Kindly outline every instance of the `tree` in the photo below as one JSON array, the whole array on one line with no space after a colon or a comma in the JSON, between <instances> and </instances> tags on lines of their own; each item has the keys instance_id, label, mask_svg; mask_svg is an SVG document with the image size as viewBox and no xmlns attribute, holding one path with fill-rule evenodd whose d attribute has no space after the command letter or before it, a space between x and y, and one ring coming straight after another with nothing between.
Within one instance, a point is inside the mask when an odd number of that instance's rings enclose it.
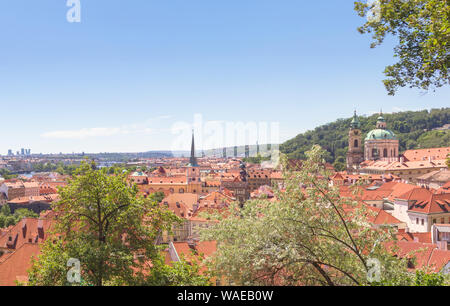
<instances>
[{"instance_id":1,"label":"tree","mask_svg":"<svg viewBox=\"0 0 450 306\"><path fill-rule=\"evenodd\" d=\"M53 235L46 240L42 249L42 253L33 263L29 275L30 285L70 285L67 279L67 262L69 258L79 259L82 284L101 285L149 285L162 283L157 275L164 275L168 268L164 266L161 250L155 243L161 232L171 230L173 222L180 221L175 215L150 199L143 199L138 193L136 185L128 185L126 174L107 175L107 170L97 170L93 163L83 162L67 186L60 190L61 200L52 206L57 217Z\"/></svg>"},{"instance_id":2,"label":"tree","mask_svg":"<svg viewBox=\"0 0 450 306\"><path fill-rule=\"evenodd\" d=\"M164 192L160 191L156 192L155 192L151 194L150 194L149 198L153 201L157 203L161 203L162 201L165 197L165 196Z\"/></svg>"},{"instance_id":3,"label":"tree","mask_svg":"<svg viewBox=\"0 0 450 306\"><path fill-rule=\"evenodd\" d=\"M446 163L448 168L450 169L450 154L448 155L447 156Z\"/></svg>"},{"instance_id":4,"label":"tree","mask_svg":"<svg viewBox=\"0 0 450 306\"><path fill-rule=\"evenodd\" d=\"M307 158L300 172L285 172L285 191L276 191L277 202L262 200L247 201L241 210L237 204L231 206L224 219L221 215L213 216L221 222L202 233L202 240L217 240L217 251L210 264L217 277L223 277L233 284L247 285L369 285L372 280L367 275L379 276L381 280L394 280L397 285L406 284L411 281L407 278L406 261L394 257L386 248L384 243L393 239L393 233L390 228L380 229L373 228L366 218L371 214L365 206L346 198L342 198L337 187L330 186L327 179L330 174L325 168L323 163L324 151L316 145L307 154ZM376 270L378 262L381 270ZM371 272L381 272L375 275Z\"/></svg>"},{"instance_id":5,"label":"tree","mask_svg":"<svg viewBox=\"0 0 450 306\"><path fill-rule=\"evenodd\" d=\"M13 214L17 222L16 223L20 221L21 219L26 218L37 218L39 217L38 214L37 214L31 210L24 208L19 208L14 211L14 214Z\"/></svg>"},{"instance_id":6,"label":"tree","mask_svg":"<svg viewBox=\"0 0 450 306\"><path fill-rule=\"evenodd\" d=\"M398 58L398 62L392 65L387 66L384 72L388 79L383 80L389 95L394 95L398 88L407 86L427 90L440 87L449 84L450 78L448 71L450 64L450 0L384 0L366 1L360 0L355 2L355 9L361 17L367 17L367 22L358 29L361 33L372 33L373 41L372 48L383 43L384 39L390 34L398 38L398 43L394 49L394 56Z\"/></svg>"},{"instance_id":7,"label":"tree","mask_svg":"<svg viewBox=\"0 0 450 306\"><path fill-rule=\"evenodd\" d=\"M25 208L20 208L15 210L13 215L11 212L10 208L8 204L5 204L1 207L0 212L0 228L9 227L9 226L17 224L18 222L24 218L37 218L38 216L37 214L30 210Z\"/></svg>"},{"instance_id":8,"label":"tree","mask_svg":"<svg viewBox=\"0 0 450 306\"><path fill-rule=\"evenodd\" d=\"M7 216L11 215L11 211L9 205L5 204L1 207L0 211L0 215L1 214L5 216Z\"/></svg>"}]
</instances>

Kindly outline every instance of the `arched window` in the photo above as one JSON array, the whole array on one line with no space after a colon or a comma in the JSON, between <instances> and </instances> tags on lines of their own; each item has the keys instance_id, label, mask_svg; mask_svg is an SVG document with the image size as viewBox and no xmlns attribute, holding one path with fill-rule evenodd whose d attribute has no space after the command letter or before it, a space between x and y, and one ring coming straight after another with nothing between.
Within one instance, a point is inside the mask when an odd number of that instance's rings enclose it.
<instances>
[{"instance_id":1,"label":"arched window","mask_svg":"<svg viewBox=\"0 0 450 306\"><path fill-rule=\"evenodd\" d=\"M182 188L180 188L179 191L179 193L184 193L184 189Z\"/></svg>"},{"instance_id":2,"label":"arched window","mask_svg":"<svg viewBox=\"0 0 450 306\"><path fill-rule=\"evenodd\" d=\"M388 150L385 148L383 151L383 156L384 158L388 157Z\"/></svg>"},{"instance_id":3,"label":"arched window","mask_svg":"<svg viewBox=\"0 0 450 306\"><path fill-rule=\"evenodd\" d=\"M377 158L378 156L378 150L375 148L373 148L372 151L372 157Z\"/></svg>"},{"instance_id":4,"label":"arched window","mask_svg":"<svg viewBox=\"0 0 450 306\"><path fill-rule=\"evenodd\" d=\"M358 141L356 138L354 141L354 147L357 148L358 148Z\"/></svg>"}]
</instances>

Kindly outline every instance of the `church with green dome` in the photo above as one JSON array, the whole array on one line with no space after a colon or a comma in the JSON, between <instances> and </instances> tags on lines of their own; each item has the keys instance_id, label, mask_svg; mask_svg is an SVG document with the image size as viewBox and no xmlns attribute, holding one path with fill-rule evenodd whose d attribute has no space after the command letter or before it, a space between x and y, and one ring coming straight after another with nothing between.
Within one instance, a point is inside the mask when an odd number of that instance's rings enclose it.
<instances>
[{"instance_id":1,"label":"church with green dome","mask_svg":"<svg viewBox=\"0 0 450 306\"><path fill-rule=\"evenodd\" d=\"M378 160L394 162L399 160L399 141L395 134L387 128L386 122L381 111L376 124L376 128L368 132L364 140L364 148L362 148L362 134L360 128L360 123L355 111L355 113L350 125L349 140L349 147L347 155L347 167L350 169L355 169L359 168L360 163L364 161L376 161Z\"/></svg>"}]
</instances>

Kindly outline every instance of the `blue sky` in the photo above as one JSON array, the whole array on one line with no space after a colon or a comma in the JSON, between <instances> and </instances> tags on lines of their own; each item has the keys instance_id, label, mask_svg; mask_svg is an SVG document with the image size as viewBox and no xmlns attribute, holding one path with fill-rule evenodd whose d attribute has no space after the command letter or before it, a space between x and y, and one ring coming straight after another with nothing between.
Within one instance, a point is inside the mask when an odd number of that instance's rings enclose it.
<instances>
[{"instance_id":1,"label":"blue sky","mask_svg":"<svg viewBox=\"0 0 450 306\"><path fill-rule=\"evenodd\" d=\"M359 34L356 29L363 21L353 10L353 0L300 1L294 0L81 0L81 23L68 23L66 0L0 0L0 104L2 111L2 138L0 142L0 153L5 155L8 149L31 148L33 152L129 152L170 149L175 137L170 128L178 121L193 122L195 114L201 114L204 121L280 122L280 140L288 139L299 133L338 118L350 117L356 107L359 114L370 114L381 109L386 112L449 106L450 87L426 94L414 89L403 89L394 97L388 97L382 83L384 66L393 62L391 41L376 49L369 49L370 38Z\"/></svg>"}]
</instances>

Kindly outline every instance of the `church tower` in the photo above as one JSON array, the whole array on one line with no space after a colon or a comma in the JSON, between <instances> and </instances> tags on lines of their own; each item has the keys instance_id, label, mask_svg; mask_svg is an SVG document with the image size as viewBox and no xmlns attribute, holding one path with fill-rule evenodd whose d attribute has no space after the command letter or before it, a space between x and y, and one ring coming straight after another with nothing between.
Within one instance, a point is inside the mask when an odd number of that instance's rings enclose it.
<instances>
[{"instance_id":1,"label":"church tower","mask_svg":"<svg viewBox=\"0 0 450 306\"><path fill-rule=\"evenodd\" d=\"M186 168L186 172L188 187L188 192L193 193L197 193L197 194L201 193L202 189L202 184L200 176L200 169L198 165L196 156L195 155L194 130L193 132L192 130L192 135L191 152L190 161Z\"/></svg>"},{"instance_id":2,"label":"church tower","mask_svg":"<svg viewBox=\"0 0 450 306\"><path fill-rule=\"evenodd\" d=\"M192 131L192 136L191 149L190 162L190 166L193 167L197 167L198 165L197 163L197 159L195 155L195 150L194 135L194 131Z\"/></svg>"},{"instance_id":3,"label":"church tower","mask_svg":"<svg viewBox=\"0 0 450 306\"><path fill-rule=\"evenodd\" d=\"M364 162L364 152L362 146L362 134L360 128L360 123L357 115L355 110L353 118L351 122L349 133L349 142L347 156L347 169L351 170L359 168L360 163Z\"/></svg>"}]
</instances>

